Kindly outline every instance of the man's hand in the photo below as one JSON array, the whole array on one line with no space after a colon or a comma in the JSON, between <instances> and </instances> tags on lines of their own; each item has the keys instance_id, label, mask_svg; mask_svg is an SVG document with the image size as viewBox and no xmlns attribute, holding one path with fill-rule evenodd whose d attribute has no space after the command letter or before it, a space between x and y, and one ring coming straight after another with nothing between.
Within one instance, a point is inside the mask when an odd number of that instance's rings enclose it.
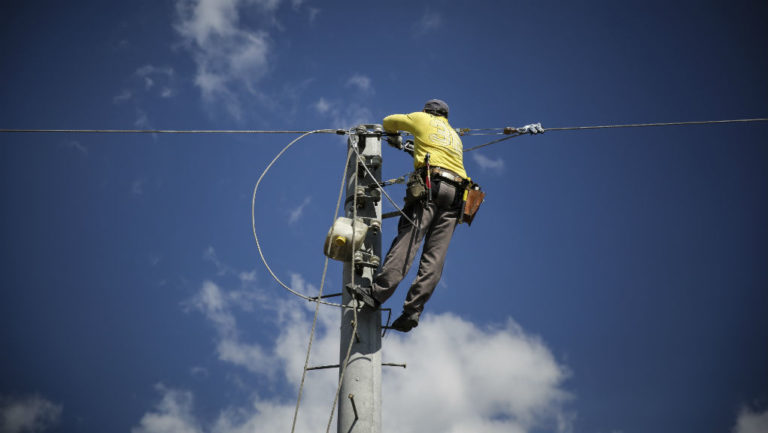
<instances>
[{"instance_id":1,"label":"man's hand","mask_svg":"<svg viewBox=\"0 0 768 433\"><path fill-rule=\"evenodd\" d=\"M414 152L414 144L413 140L407 140L403 146L402 150L403 150L407 153L413 156Z\"/></svg>"},{"instance_id":2,"label":"man's hand","mask_svg":"<svg viewBox=\"0 0 768 433\"><path fill-rule=\"evenodd\" d=\"M402 136L400 135L391 135L386 137L386 140L390 146L397 148L398 150L402 150L403 149Z\"/></svg>"}]
</instances>

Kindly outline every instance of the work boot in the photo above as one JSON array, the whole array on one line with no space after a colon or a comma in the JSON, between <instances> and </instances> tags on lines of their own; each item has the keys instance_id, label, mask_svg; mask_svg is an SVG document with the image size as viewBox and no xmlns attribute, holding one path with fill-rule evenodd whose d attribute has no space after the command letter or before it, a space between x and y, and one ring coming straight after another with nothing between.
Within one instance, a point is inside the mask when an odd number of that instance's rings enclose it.
<instances>
[{"instance_id":1,"label":"work boot","mask_svg":"<svg viewBox=\"0 0 768 433\"><path fill-rule=\"evenodd\" d=\"M352 296L353 298L358 300L365 305L375 310L379 308L380 302L373 297L372 291L371 287L364 287L350 283L345 286L347 290Z\"/></svg>"},{"instance_id":2,"label":"work boot","mask_svg":"<svg viewBox=\"0 0 768 433\"><path fill-rule=\"evenodd\" d=\"M396 330L400 332L408 332L412 329L418 326L418 322L420 313L416 312L404 312L391 324L390 328Z\"/></svg>"}]
</instances>

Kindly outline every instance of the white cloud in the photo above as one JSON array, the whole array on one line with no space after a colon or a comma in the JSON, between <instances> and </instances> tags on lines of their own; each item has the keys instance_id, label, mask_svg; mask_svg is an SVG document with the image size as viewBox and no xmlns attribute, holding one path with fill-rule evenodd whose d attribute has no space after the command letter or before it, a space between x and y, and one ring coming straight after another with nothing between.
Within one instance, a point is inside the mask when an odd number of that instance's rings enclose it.
<instances>
[{"instance_id":1,"label":"white cloud","mask_svg":"<svg viewBox=\"0 0 768 433\"><path fill-rule=\"evenodd\" d=\"M358 74L353 74L348 80L346 84L347 87L354 87L362 92L367 93L372 93L373 90L370 78L364 75Z\"/></svg>"},{"instance_id":2,"label":"white cloud","mask_svg":"<svg viewBox=\"0 0 768 433\"><path fill-rule=\"evenodd\" d=\"M132 182L131 187L131 193L137 196L143 195L144 191L143 187L146 182L144 179L137 179Z\"/></svg>"},{"instance_id":3,"label":"white cloud","mask_svg":"<svg viewBox=\"0 0 768 433\"><path fill-rule=\"evenodd\" d=\"M383 430L416 433L471 432L486 433L548 430L569 433L575 416L565 408L570 396L562 387L568 376L568 370L558 363L541 339L527 333L511 319L501 326L481 327L451 314L426 314L417 329L408 334L389 333L383 341L383 359L389 362L407 362L407 369L385 368L383 372ZM218 333L217 350L222 361L247 368L250 372L284 382L296 390L301 379L314 305L294 299L286 300L272 293L268 303L255 304L259 312L269 312L275 317L278 333L271 344L263 345L242 341L235 314L241 300L240 290L227 290L212 281L206 281L188 305L202 312ZM160 404L144 416L132 433L174 433L178 431L221 433L243 433L255 431L289 431L296 400L259 394L243 407L223 407L215 420L204 420L195 415L192 394L186 391L158 387L163 396ZM296 432L313 432L327 423L337 383L338 370L319 370L307 375ZM339 309L322 306L309 365L336 364L339 356ZM290 286L303 294L317 293L317 289L296 274L292 274ZM439 417L424 415L439 413Z\"/></svg>"},{"instance_id":4,"label":"white cloud","mask_svg":"<svg viewBox=\"0 0 768 433\"><path fill-rule=\"evenodd\" d=\"M568 419L568 414L563 412L562 405L569 397L560 387L567 375L540 339L526 334L511 318L505 326L494 329L482 329L451 314L435 316L427 315L415 332L407 337L396 335L385 344L386 358L408 361L409 379L404 379L393 373L385 379L384 391L399 398L391 400L389 430L421 432L460 432L464 431L487 432L529 431L537 426L547 425L556 426L561 419ZM451 415L437 418L424 418L423 413L450 413ZM409 410L408 406L417 402L422 407L417 411Z\"/></svg>"},{"instance_id":5,"label":"white cloud","mask_svg":"<svg viewBox=\"0 0 768 433\"><path fill-rule=\"evenodd\" d=\"M213 263L216 267L218 271L218 275L220 276L233 273L236 271L224 263L219 259L214 247L210 246L203 252L203 258Z\"/></svg>"},{"instance_id":6,"label":"white cloud","mask_svg":"<svg viewBox=\"0 0 768 433\"><path fill-rule=\"evenodd\" d=\"M473 153L472 157L474 161L481 169L485 170L489 170L502 171L504 167L504 162L501 158L491 159L480 153Z\"/></svg>"},{"instance_id":7,"label":"white cloud","mask_svg":"<svg viewBox=\"0 0 768 433\"><path fill-rule=\"evenodd\" d=\"M567 368L559 364L541 339L527 333L511 319L501 326L479 326L449 313L433 314L427 312L416 329L409 334L389 333L383 341L382 355L385 362L406 362L407 369L383 368L382 408L383 430L411 433L475 432L479 433L549 431L570 433L575 415L565 408L571 396L562 388L569 375ZM221 263L212 247L206 251L206 258L225 271L218 275L244 287L228 289L213 281L205 281L194 296L183 303L184 309L199 311L217 332L215 346L220 360L272 381L280 381L297 391L301 378L315 305L293 298L286 299L272 288L268 293L252 286L256 276ZM247 405L220 408L216 419L204 419L195 413L192 392L157 386L162 396L160 403L141 418L131 433L249 433L255 431L289 431L296 400L262 392L254 396ZM327 423L338 380L338 369L308 372L296 432L313 432ZM309 365L337 364L339 355L339 309L321 306ZM237 314L239 309L274 318L276 335L266 343L247 342L238 326ZM290 274L290 286L302 294L315 295L319 290L298 274ZM192 374L205 374L193 369ZM747 430L735 433L754 433Z\"/></svg>"},{"instance_id":8,"label":"white cloud","mask_svg":"<svg viewBox=\"0 0 768 433\"><path fill-rule=\"evenodd\" d=\"M315 104L314 106L318 113L323 114L327 113L331 108L331 106L329 102L323 98L321 97Z\"/></svg>"},{"instance_id":9,"label":"white cloud","mask_svg":"<svg viewBox=\"0 0 768 433\"><path fill-rule=\"evenodd\" d=\"M420 20L414 24L414 30L417 35L422 35L431 31L439 29L442 25L443 21L442 15L438 12L427 10L422 16Z\"/></svg>"},{"instance_id":10,"label":"white cloud","mask_svg":"<svg viewBox=\"0 0 768 433\"><path fill-rule=\"evenodd\" d=\"M290 211L288 223L293 224L297 222L301 217L305 208L311 201L311 197L306 197L300 205L294 209Z\"/></svg>"},{"instance_id":11,"label":"white cloud","mask_svg":"<svg viewBox=\"0 0 768 433\"><path fill-rule=\"evenodd\" d=\"M280 0L177 0L176 5L178 19L174 28L183 38L185 44L191 53L197 66L195 83L200 89L205 103L223 103L232 116L239 119L241 115L240 99L237 95L242 88L253 95L257 93L256 85L262 79L269 69L270 45L269 36L266 32L250 30L241 24L239 19L240 9L247 6L254 5L263 12L270 12L276 9Z\"/></svg>"},{"instance_id":12,"label":"white cloud","mask_svg":"<svg viewBox=\"0 0 768 433\"><path fill-rule=\"evenodd\" d=\"M133 96L132 92L126 89L125 88L122 92L113 98L113 103L117 104L130 100Z\"/></svg>"},{"instance_id":13,"label":"white cloud","mask_svg":"<svg viewBox=\"0 0 768 433\"><path fill-rule=\"evenodd\" d=\"M367 108L358 103L347 101L343 103L336 101L329 101L322 97L314 107L319 113L332 120L334 128L340 128L344 129L363 124L372 123L374 119L371 111Z\"/></svg>"},{"instance_id":14,"label":"white cloud","mask_svg":"<svg viewBox=\"0 0 768 433\"><path fill-rule=\"evenodd\" d=\"M254 269L253 271L247 272L243 271L238 274L242 284L251 283L256 281L256 272Z\"/></svg>"},{"instance_id":15,"label":"white cloud","mask_svg":"<svg viewBox=\"0 0 768 433\"><path fill-rule=\"evenodd\" d=\"M202 312L207 319L212 323L217 333L217 352L219 359L247 369L254 373L270 374L275 370L275 362L260 345L246 343L241 340L234 311L235 307L248 311L252 310L254 301L262 302L266 299L257 291L246 289L241 290L225 291L212 281L205 281L200 289L194 297L183 304L187 310L196 310ZM217 267L229 269L228 266L217 263ZM215 253L210 249L210 254L216 262ZM242 282L247 282L249 277L241 278Z\"/></svg>"},{"instance_id":16,"label":"white cloud","mask_svg":"<svg viewBox=\"0 0 768 433\"><path fill-rule=\"evenodd\" d=\"M735 426L733 429L733 433L763 433L768 432L768 410L761 412L753 411L747 407L743 407L739 415Z\"/></svg>"},{"instance_id":17,"label":"white cloud","mask_svg":"<svg viewBox=\"0 0 768 433\"><path fill-rule=\"evenodd\" d=\"M209 373L207 368L199 366L195 366L191 368L190 369L190 374L194 377L201 378L208 377Z\"/></svg>"},{"instance_id":18,"label":"white cloud","mask_svg":"<svg viewBox=\"0 0 768 433\"><path fill-rule=\"evenodd\" d=\"M383 375L382 408L383 430L410 433L476 432L480 433L527 432L539 429L570 432L573 416L563 407L570 397L561 387L568 374L538 338L528 335L511 320L504 327L484 329L450 314L435 315L425 314L419 327L407 335L392 334L383 341L384 360L407 362L407 370L385 368ZM272 400L261 395L245 407L224 409L214 423L210 432L289 431L295 401ZM280 334L272 350L285 380L297 388L301 376L311 318L307 308L298 308L296 302L283 307ZM309 372L297 425L297 432L312 432L327 422L337 381L337 370ZM312 365L336 363L338 355L338 310L322 309L312 356ZM179 424L194 428L202 423L190 417L193 410L184 404L191 399L179 391L166 390L164 400L182 396L182 403L166 406L173 409L181 407L186 410L155 411L155 415L167 419L176 413ZM439 413L439 417L424 415Z\"/></svg>"},{"instance_id":19,"label":"white cloud","mask_svg":"<svg viewBox=\"0 0 768 433\"><path fill-rule=\"evenodd\" d=\"M162 256L158 253L153 253L155 252L148 254L148 260L151 266L154 267L158 265L162 259Z\"/></svg>"},{"instance_id":20,"label":"white cloud","mask_svg":"<svg viewBox=\"0 0 768 433\"><path fill-rule=\"evenodd\" d=\"M136 119L134 123L134 127L141 129L151 129L150 122L147 114L144 110L137 108L136 111Z\"/></svg>"},{"instance_id":21,"label":"white cloud","mask_svg":"<svg viewBox=\"0 0 768 433\"><path fill-rule=\"evenodd\" d=\"M318 8L309 7L308 10L308 16L310 24L314 22L319 14L320 14L321 10Z\"/></svg>"},{"instance_id":22,"label":"white cloud","mask_svg":"<svg viewBox=\"0 0 768 433\"><path fill-rule=\"evenodd\" d=\"M4 433L23 433L21 432L34 433L43 432L55 426L59 422L62 411L62 406L53 403L39 396L33 396L20 399L16 399L4 398L0 399L0 431Z\"/></svg>"},{"instance_id":23,"label":"white cloud","mask_svg":"<svg viewBox=\"0 0 768 433\"><path fill-rule=\"evenodd\" d=\"M157 390L163 394L162 400L156 406L155 411L145 414L140 421L139 426L132 429L131 433L202 433L203 429L196 421L192 413L193 401L193 397L190 392L180 391L169 389L162 385L156 385Z\"/></svg>"}]
</instances>

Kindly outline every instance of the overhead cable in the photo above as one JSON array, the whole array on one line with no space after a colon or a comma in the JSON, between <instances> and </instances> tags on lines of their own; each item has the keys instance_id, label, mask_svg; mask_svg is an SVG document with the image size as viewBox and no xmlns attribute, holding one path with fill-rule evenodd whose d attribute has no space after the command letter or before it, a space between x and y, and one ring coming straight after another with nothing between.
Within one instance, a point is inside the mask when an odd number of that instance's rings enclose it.
<instances>
[{"instance_id":1,"label":"overhead cable","mask_svg":"<svg viewBox=\"0 0 768 433\"><path fill-rule=\"evenodd\" d=\"M579 130L598 129L621 128L646 127L669 126L692 125L715 124L736 123L759 122L763 122L768 121L768 118L751 118L747 119L718 120L702 121L667 122L657 123L643 123L627 124L609 125L587 126L560 127L554 128L545 128L545 131L562 131Z\"/></svg>"},{"instance_id":2,"label":"overhead cable","mask_svg":"<svg viewBox=\"0 0 768 433\"><path fill-rule=\"evenodd\" d=\"M651 127L693 125L716 124L763 122L768 121L768 118L748 118L746 119L716 120L704 121L667 122L653 123L643 123L627 124L605 125L577 126L563 127L543 128L543 132L552 131L563 131L586 130L603 129L626 128ZM475 146L464 150L464 152L468 152L493 144L507 140L527 133L527 131L521 132L518 128L510 127L506 127L503 133L508 135L508 136Z\"/></svg>"},{"instance_id":3,"label":"overhead cable","mask_svg":"<svg viewBox=\"0 0 768 433\"><path fill-rule=\"evenodd\" d=\"M286 130L179 130L157 129L0 129L1 133L119 133L130 134L134 133L141 134L304 134L309 132L316 133L329 133L342 135L346 133L346 130L340 129L329 129L310 131Z\"/></svg>"}]
</instances>

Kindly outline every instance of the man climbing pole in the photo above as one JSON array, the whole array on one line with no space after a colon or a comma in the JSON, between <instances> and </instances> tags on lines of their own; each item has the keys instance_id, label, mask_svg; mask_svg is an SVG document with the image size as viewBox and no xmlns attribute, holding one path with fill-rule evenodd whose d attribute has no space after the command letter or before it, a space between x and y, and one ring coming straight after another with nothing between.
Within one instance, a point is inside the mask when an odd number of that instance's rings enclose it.
<instances>
[{"instance_id":1,"label":"man climbing pole","mask_svg":"<svg viewBox=\"0 0 768 433\"><path fill-rule=\"evenodd\" d=\"M403 211L415 224L401 215L398 225L398 233L391 246L380 269L370 287L348 285L347 289L358 299L371 308L377 308L391 296L410 269L422 238L424 243L417 274L407 294L402 313L392 324L393 329L403 332L408 332L417 325L425 304L431 296L441 277L448 247L456 226L461 221L466 193L471 184L463 165L463 148L461 139L448 122L449 107L443 100L428 100L421 112L389 115L383 121L384 130L391 135L389 141L391 145L403 149L398 131L407 131L414 136L413 153L415 170L409 178Z\"/></svg>"}]
</instances>

